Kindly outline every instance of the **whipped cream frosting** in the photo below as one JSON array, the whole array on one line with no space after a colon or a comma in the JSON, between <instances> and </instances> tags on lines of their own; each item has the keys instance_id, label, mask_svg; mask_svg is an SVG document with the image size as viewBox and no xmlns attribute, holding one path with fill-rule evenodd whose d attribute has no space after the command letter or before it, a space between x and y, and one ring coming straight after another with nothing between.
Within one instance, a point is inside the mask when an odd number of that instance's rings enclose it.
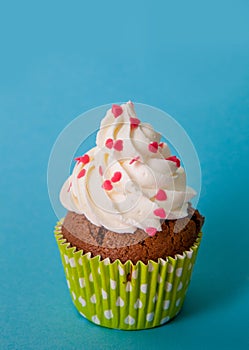
<instances>
[{"instance_id":1,"label":"whipped cream frosting","mask_svg":"<svg viewBox=\"0 0 249 350\"><path fill-rule=\"evenodd\" d=\"M186 186L186 174L177 157L171 155L170 150L166 143L160 141L161 135L153 129L151 125L141 122L136 115L133 103L129 102L121 105L114 105L107 112L101 123L96 139L96 146L84 155L75 159L76 163L72 173L63 185L60 195L61 202L66 209L84 215L94 224L118 233L133 233L139 227L152 236L161 229L162 220L178 219L187 216L188 201L197 193L191 188Z\"/></svg>"}]
</instances>

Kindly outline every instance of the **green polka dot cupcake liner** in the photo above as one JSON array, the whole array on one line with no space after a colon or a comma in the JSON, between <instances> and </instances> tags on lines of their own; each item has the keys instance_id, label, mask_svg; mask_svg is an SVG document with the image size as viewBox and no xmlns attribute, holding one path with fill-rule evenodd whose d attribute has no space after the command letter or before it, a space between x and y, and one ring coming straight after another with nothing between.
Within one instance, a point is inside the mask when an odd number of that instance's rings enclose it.
<instances>
[{"instance_id":1,"label":"green polka dot cupcake liner","mask_svg":"<svg viewBox=\"0 0 249 350\"><path fill-rule=\"evenodd\" d=\"M187 251L180 255L176 255L175 258L158 259L158 262L150 261L146 265L140 261L134 265L130 260L123 264L119 259L111 263L109 258L101 260L100 256L91 257L91 253L84 253L82 250L78 251L65 240L61 233L62 220L55 227L55 235L65 273L67 283L73 303L80 314L88 320L100 326L124 330L136 330L152 328L166 323L176 316L181 310L189 284L201 239L201 232L194 245Z\"/></svg>"}]
</instances>

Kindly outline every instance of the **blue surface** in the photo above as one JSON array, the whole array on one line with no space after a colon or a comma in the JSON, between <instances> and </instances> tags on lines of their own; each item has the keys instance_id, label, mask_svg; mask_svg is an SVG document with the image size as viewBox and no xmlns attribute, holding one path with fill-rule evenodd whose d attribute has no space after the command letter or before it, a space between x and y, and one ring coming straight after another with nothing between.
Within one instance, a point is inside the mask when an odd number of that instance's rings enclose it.
<instances>
[{"instance_id":1,"label":"blue surface","mask_svg":"<svg viewBox=\"0 0 249 350\"><path fill-rule=\"evenodd\" d=\"M187 1L178 2L160 1L156 2L132 1L121 2L43 1L39 3L25 0L2 3L0 14L1 53L0 58L0 91L1 189L0 202L1 214L0 229L1 235L0 273L1 296L0 333L2 349L197 349L234 349L248 346L249 275L248 247L249 241L248 214L249 72L249 3L245 1ZM168 112L183 126L195 144L202 165L203 185L199 207L206 218L203 240L196 267L183 310L174 321L160 328L137 332L125 332L100 328L84 320L74 310L66 285L53 233L56 217L51 208L47 192L46 179L47 164L51 148L59 132L77 115L95 106L128 99L153 105Z\"/></svg>"}]
</instances>

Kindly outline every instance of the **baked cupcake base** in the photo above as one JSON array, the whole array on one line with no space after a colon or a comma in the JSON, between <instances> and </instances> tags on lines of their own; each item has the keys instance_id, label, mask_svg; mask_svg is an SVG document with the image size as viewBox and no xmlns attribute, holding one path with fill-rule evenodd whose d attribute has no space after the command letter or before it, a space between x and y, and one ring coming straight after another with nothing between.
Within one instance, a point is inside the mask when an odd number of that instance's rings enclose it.
<instances>
[{"instance_id":1,"label":"baked cupcake base","mask_svg":"<svg viewBox=\"0 0 249 350\"><path fill-rule=\"evenodd\" d=\"M192 246L181 254L176 254L175 257L160 258L156 261L150 260L145 265L141 260L134 264L129 260L124 264L118 259L112 262L107 258L101 260L99 255L92 257L90 253L85 253L70 244L64 237L62 233L62 221L56 225L55 234L63 265L69 290L74 304L79 313L90 321L104 327L128 330L135 330L151 328L164 324L176 316L181 310L189 284L201 239L201 232Z\"/></svg>"}]
</instances>

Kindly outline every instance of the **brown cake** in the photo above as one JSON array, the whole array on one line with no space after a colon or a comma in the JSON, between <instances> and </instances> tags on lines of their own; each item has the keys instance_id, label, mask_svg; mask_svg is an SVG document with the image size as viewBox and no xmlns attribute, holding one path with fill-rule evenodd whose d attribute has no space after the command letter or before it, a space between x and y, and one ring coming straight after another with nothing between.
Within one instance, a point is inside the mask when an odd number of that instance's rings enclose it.
<instances>
[{"instance_id":1,"label":"brown cake","mask_svg":"<svg viewBox=\"0 0 249 350\"><path fill-rule=\"evenodd\" d=\"M203 224L204 219L198 211L189 207L188 211L189 215L182 219L166 221L162 222L162 231L158 232L152 237L151 237L141 229L137 229L134 234L125 233L120 234L107 230L103 226L99 227L93 224L83 215L77 214L72 212L68 212L65 218L62 228L62 233L64 238L79 250L83 250L84 253L91 252L92 256L100 255L102 259L108 258L112 261L118 259L123 263L130 259L135 264L140 260L146 264L150 260L157 261L158 258L166 258L168 255L173 257L177 254L181 254L188 249L194 244Z\"/></svg>"}]
</instances>

